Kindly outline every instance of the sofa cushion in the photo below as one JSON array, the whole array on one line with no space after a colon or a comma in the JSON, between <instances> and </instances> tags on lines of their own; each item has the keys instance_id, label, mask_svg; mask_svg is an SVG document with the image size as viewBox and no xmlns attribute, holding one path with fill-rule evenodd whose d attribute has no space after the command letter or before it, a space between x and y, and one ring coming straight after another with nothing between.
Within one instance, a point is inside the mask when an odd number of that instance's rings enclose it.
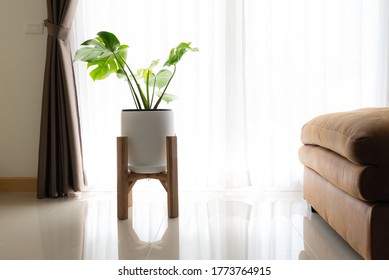
<instances>
[{"instance_id":1,"label":"sofa cushion","mask_svg":"<svg viewBox=\"0 0 389 280\"><path fill-rule=\"evenodd\" d=\"M304 144L317 145L333 151L341 155L354 163L359 164L385 166L389 167L389 108L366 108L353 111L332 113L319 116L306 123L302 128L301 135L301 139Z\"/></svg>"},{"instance_id":2,"label":"sofa cushion","mask_svg":"<svg viewBox=\"0 0 389 280\"><path fill-rule=\"evenodd\" d=\"M315 145L303 145L299 151L299 157L304 166L308 167L313 170L328 181L342 190L358 199L366 201L389 201L389 167L384 167L372 165L359 165L352 162L332 151Z\"/></svg>"}]
</instances>

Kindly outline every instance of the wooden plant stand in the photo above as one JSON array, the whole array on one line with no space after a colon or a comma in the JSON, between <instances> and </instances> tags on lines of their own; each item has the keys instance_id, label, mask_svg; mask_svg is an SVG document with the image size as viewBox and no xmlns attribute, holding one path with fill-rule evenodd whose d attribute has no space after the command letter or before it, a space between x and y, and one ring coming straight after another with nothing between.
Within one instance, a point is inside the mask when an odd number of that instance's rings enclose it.
<instances>
[{"instance_id":1,"label":"wooden plant stand","mask_svg":"<svg viewBox=\"0 0 389 280\"><path fill-rule=\"evenodd\" d=\"M117 215L119 220L124 220L128 219L128 207L132 207L132 189L136 182L141 179L158 179L167 192L167 200L168 214L169 218L175 218L179 216L178 201L178 188L177 155L177 136L170 136L166 137L167 168L166 172L151 174L144 174L131 172L128 167L128 137L124 136L117 137Z\"/></svg>"}]
</instances>

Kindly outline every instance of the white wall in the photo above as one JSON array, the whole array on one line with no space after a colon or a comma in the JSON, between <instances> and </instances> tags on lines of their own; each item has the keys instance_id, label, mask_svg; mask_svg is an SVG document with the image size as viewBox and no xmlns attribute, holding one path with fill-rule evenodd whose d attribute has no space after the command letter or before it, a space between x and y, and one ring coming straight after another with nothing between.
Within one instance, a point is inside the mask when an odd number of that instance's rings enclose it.
<instances>
[{"instance_id":1,"label":"white wall","mask_svg":"<svg viewBox=\"0 0 389 280\"><path fill-rule=\"evenodd\" d=\"M41 34L25 34L24 23L42 23L47 16L46 0L0 0L0 177L36 177L38 156L40 121L42 92L46 45L46 30Z\"/></svg>"}]
</instances>

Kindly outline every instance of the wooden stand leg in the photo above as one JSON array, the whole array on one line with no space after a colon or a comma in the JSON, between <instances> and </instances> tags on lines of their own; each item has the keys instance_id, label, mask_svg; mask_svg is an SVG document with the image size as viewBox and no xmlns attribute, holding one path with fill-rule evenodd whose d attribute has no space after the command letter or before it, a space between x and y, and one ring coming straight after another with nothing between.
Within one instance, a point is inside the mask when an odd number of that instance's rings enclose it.
<instances>
[{"instance_id":1,"label":"wooden stand leg","mask_svg":"<svg viewBox=\"0 0 389 280\"><path fill-rule=\"evenodd\" d=\"M128 179L128 137L117 137L117 215L119 220L123 220L128 219L128 194L129 190Z\"/></svg>"},{"instance_id":2,"label":"wooden stand leg","mask_svg":"<svg viewBox=\"0 0 389 280\"><path fill-rule=\"evenodd\" d=\"M169 218L174 218L178 217L179 213L178 198L178 177L177 154L177 136L168 136L166 141L167 145L167 190L168 210L168 214Z\"/></svg>"},{"instance_id":3,"label":"wooden stand leg","mask_svg":"<svg viewBox=\"0 0 389 280\"><path fill-rule=\"evenodd\" d=\"M132 192L132 188L135 183L134 181L131 185L130 183L128 195L128 207L132 207L133 205L133 199Z\"/></svg>"}]
</instances>

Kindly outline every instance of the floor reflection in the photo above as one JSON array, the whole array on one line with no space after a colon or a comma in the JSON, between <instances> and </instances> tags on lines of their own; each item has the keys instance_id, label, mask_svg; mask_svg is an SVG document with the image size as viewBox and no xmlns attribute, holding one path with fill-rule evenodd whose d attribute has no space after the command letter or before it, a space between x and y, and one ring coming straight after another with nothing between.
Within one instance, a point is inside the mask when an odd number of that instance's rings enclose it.
<instances>
[{"instance_id":1,"label":"floor reflection","mask_svg":"<svg viewBox=\"0 0 389 280\"><path fill-rule=\"evenodd\" d=\"M149 194L134 194L134 203L133 207L129 209L129 220L117 221L118 235L118 259L150 259L150 253L153 252L152 259L179 259L179 219L168 219L166 208L166 194L158 192Z\"/></svg>"},{"instance_id":2,"label":"floor reflection","mask_svg":"<svg viewBox=\"0 0 389 280\"><path fill-rule=\"evenodd\" d=\"M248 259L249 251L249 226L251 219L252 205L243 202L237 201L215 200L208 202L207 208L208 216L207 214L210 242L209 241L210 251L210 259Z\"/></svg>"},{"instance_id":3,"label":"floor reflection","mask_svg":"<svg viewBox=\"0 0 389 280\"><path fill-rule=\"evenodd\" d=\"M348 260L353 259L358 260L362 259L336 232L329 227L329 225L317 214L315 213L310 215L310 217L304 217L303 222L303 229L305 242L304 247L299 256L299 260Z\"/></svg>"},{"instance_id":4,"label":"floor reflection","mask_svg":"<svg viewBox=\"0 0 389 280\"><path fill-rule=\"evenodd\" d=\"M300 192L261 193L257 192L180 192L180 217L175 219L167 219L166 192L159 188L145 191L139 189L134 191L134 205L129 210L129 219L124 221L117 220L116 211L116 192L98 193L81 193L74 197L57 199L37 200L35 194L9 193L0 193L0 259L108 259L181 259L185 260L242 259L288 260L301 259L357 259L361 258L317 215L310 212Z\"/></svg>"}]
</instances>

